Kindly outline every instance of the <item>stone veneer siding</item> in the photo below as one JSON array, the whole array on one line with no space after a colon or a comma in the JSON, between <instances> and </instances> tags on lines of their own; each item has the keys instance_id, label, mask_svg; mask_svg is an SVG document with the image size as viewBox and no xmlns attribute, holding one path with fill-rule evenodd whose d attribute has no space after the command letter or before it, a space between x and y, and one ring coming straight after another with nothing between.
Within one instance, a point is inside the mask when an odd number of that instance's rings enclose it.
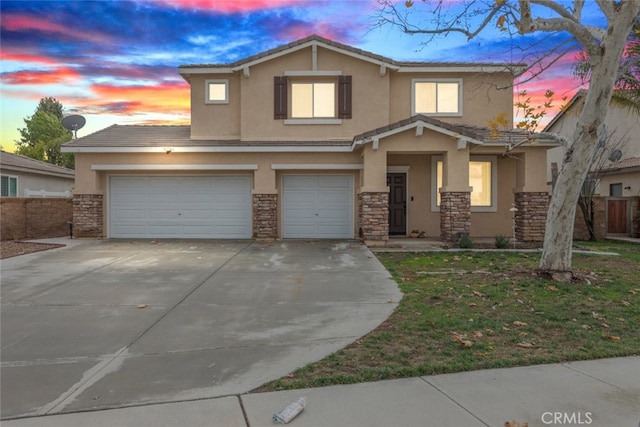
<instances>
[{"instance_id":1,"label":"stone veneer siding","mask_svg":"<svg viewBox=\"0 0 640 427\"><path fill-rule=\"evenodd\" d=\"M517 210L515 213L515 236L517 241L526 242L540 242L544 240L545 229L545 225L549 203L549 194L546 192L519 192L515 194L515 206Z\"/></svg>"},{"instance_id":2,"label":"stone veneer siding","mask_svg":"<svg viewBox=\"0 0 640 427\"><path fill-rule=\"evenodd\" d=\"M389 236L388 232L389 228L388 212L389 208L389 194L385 192L365 192L358 195L358 199L360 222L360 237L366 242L378 242L382 243L388 240Z\"/></svg>"},{"instance_id":3,"label":"stone veneer siding","mask_svg":"<svg viewBox=\"0 0 640 427\"><path fill-rule=\"evenodd\" d=\"M74 237L104 237L103 208L103 195L97 194L82 194L73 196L73 231Z\"/></svg>"},{"instance_id":4,"label":"stone veneer siding","mask_svg":"<svg viewBox=\"0 0 640 427\"><path fill-rule=\"evenodd\" d=\"M253 235L255 239L275 239L277 236L277 194L253 194Z\"/></svg>"},{"instance_id":5,"label":"stone veneer siding","mask_svg":"<svg viewBox=\"0 0 640 427\"><path fill-rule=\"evenodd\" d=\"M457 243L457 238L462 234L469 235L471 223L471 213L470 192L441 192L440 215L441 240L445 242L450 242Z\"/></svg>"}]
</instances>

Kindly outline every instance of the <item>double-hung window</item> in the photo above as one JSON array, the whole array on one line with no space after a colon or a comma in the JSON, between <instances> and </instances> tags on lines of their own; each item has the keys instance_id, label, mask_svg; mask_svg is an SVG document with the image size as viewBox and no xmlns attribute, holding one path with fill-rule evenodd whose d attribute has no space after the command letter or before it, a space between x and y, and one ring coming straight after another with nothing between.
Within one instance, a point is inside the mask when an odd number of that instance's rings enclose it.
<instances>
[{"instance_id":1,"label":"double-hung window","mask_svg":"<svg viewBox=\"0 0 640 427\"><path fill-rule=\"evenodd\" d=\"M4 197L17 197L17 177L13 176L2 175L0 178L1 182L0 183L1 190L0 191L0 195Z\"/></svg>"},{"instance_id":2,"label":"double-hung window","mask_svg":"<svg viewBox=\"0 0 640 427\"><path fill-rule=\"evenodd\" d=\"M470 197L472 211L481 212L494 212L497 208L497 179L496 156L471 156L469 163L469 186L473 188ZM443 163L442 158L434 155L432 163L432 182L436 184L432 186L432 207L434 211L439 209L441 199L439 190L443 185Z\"/></svg>"},{"instance_id":3,"label":"double-hung window","mask_svg":"<svg viewBox=\"0 0 640 427\"><path fill-rule=\"evenodd\" d=\"M424 114L440 116L458 116L462 115L462 79L412 79L412 114Z\"/></svg>"}]
</instances>

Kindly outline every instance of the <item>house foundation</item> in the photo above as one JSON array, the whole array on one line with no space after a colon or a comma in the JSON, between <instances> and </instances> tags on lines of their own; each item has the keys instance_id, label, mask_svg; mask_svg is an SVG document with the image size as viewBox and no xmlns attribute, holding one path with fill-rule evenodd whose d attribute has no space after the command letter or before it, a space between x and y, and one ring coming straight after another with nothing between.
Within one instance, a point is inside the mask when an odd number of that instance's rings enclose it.
<instances>
[{"instance_id":1,"label":"house foundation","mask_svg":"<svg viewBox=\"0 0 640 427\"><path fill-rule=\"evenodd\" d=\"M360 223L360 236L368 246L382 246L388 241L389 227L389 194L386 192L363 192L358 195L358 199Z\"/></svg>"},{"instance_id":2,"label":"house foundation","mask_svg":"<svg viewBox=\"0 0 640 427\"><path fill-rule=\"evenodd\" d=\"M464 234L469 235L471 223L471 213L470 192L441 192L440 217L441 240L445 242L457 243L460 235Z\"/></svg>"},{"instance_id":3,"label":"house foundation","mask_svg":"<svg viewBox=\"0 0 640 427\"><path fill-rule=\"evenodd\" d=\"M75 237L104 237L103 195L99 194L80 194L73 196L73 232Z\"/></svg>"}]
</instances>

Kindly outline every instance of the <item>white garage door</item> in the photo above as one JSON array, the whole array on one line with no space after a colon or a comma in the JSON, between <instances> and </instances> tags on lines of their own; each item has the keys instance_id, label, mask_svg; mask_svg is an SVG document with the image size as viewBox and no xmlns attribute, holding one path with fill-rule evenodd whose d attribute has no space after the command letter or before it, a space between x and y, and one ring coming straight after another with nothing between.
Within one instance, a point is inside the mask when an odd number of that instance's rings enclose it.
<instances>
[{"instance_id":1,"label":"white garage door","mask_svg":"<svg viewBox=\"0 0 640 427\"><path fill-rule=\"evenodd\" d=\"M252 230L251 181L249 177L114 177L110 179L109 216L110 220L110 238L251 238Z\"/></svg>"},{"instance_id":2,"label":"white garage door","mask_svg":"<svg viewBox=\"0 0 640 427\"><path fill-rule=\"evenodd\" d=\"M282 221L284 238L353 238L353 177L348 175L325 176L287 175L283 177L283 212Z\"/></svg>"}]
</instances>

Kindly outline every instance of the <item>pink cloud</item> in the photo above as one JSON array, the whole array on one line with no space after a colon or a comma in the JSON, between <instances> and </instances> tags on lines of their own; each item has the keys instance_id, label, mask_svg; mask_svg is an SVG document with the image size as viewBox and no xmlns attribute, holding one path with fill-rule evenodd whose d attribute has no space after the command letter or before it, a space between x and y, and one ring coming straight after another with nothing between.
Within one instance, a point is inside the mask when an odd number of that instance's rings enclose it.
<instances>
[{"instance_id":1,"label":"pink cloud","mask_svg":"<svg viewBox=\"0 0 640 427\"><path fill-rule=\"evenodd\" d=\"M26 63L35 63L39 64L50 65L56 64L58 63L51 58L44 56L21 52L14 52L3 49L1 52L2 59L5 61L12 61Z\"/></svg>"},{"instance_id":2,"label":"pink cloud","mask_svg":"<svg viewBox=\"0 0 640 427\"><path fill-rule=\"evenodd\" d=\"M48 33L59 34L73 39L82 40L104 43L108 37L103 34L93 33L86 31L75 30L67 26L58 24L25 14L21 13L5 13L1 22L1 25L4 31L38 31Z\"/></svg>"},{"instance_id":3,"label":"pink cloud","mask_svg":"<svg viewBox=\"0 0 640 427\"><path fill-rule=\"evenodd\" d=\"M130 86L100 85L93 85L91 90L98 99L111 100L104 105L111 113L128 115L141 112L148 112L177 114L190 114L190 96L188 83L166 83L154 86ZM88 99L83 103L87 108L96 107L95 100Z\"/></svg>"},{"instance_id":4,"label":"pink cloud","mask_svg":"<svg viewBox=\"0 0 640 427\"><path fill-rule=\"evenodd\" d=\"M80 80L80 76L77 72L69 68L63 67L50 70L24 70L8 73L4 73L2 77L5 83L16 85L34 85L57 84Z\"/></svg>"},{"instance_id":5,"label":"pink cloud","mask_svg":"<svg viewBox=\"0 0 640 427\"><path fill-rule=\"evenodd\" d=\"M276 8L295 4L300 5L300 0L161 0L161 2L173 7L177 7L187 9L210 10L225 13L247 12L247 11Z\"/></svg>"}]
</instances>

